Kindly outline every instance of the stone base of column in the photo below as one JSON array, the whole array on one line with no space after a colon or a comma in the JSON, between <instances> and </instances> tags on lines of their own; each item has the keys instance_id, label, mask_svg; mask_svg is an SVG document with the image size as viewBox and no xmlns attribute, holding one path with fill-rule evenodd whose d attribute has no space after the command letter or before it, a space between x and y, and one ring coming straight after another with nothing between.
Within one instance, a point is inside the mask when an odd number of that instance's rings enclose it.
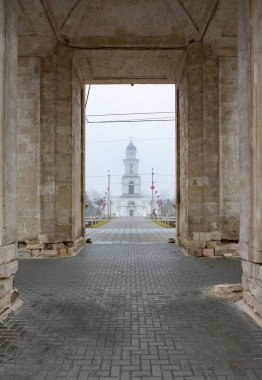
<instances>
[{"instance_id":1,"label":"stone base of column","mask_svg":"<svg viewBox=\"0 0 262 380\"><path fill-rule=\"evenodd\" d=\"M17 254L17 248L15 243L8 245L0 247L0 322L3 322L11 312L15 311L17 304L21 306L22 302L18 298L18 293L17 289L13 288L13 279L14 275L17 271L18 267Z\"/></svg>"},{"instance_id":2,"label":"stone base of column","mask_svg":"<svg viewBox=\"0 0 262 380\"><path fill-rule=\"evenodd\" d=\"M209 233L203 232L197 233L193 233L193 239L186 238L181 235L177 237L176 242L178 246L184 254L197 257L223 257L240 256L240 244L234 241L222 240L217 238L221 237L219 232Z\"/></svg>"},{"instance_id":3,"label":"stone base of column","mask_svg":"<svg viewBox=\"0 0 262 380\"><path fill-rule=\"evenodd\" d=\"M256 314L262 319L262 304L261 300L262 296L262 263L254 263L250 261L247 261L243 259L242 262L243 273L242 277L243 291L243 298L245 302L254 312Z\"/></svg>"},{"instance_id":4,"label":"stone base of column","mask_svg":"<svg viewBox=\"0 0 262 380\"><path fill-rule=\"evenodd\" d=\"M86 244L85 237L80 237L72 241L67 241L51 243L33 242L18 242L18 258L33 258L37 257L41 258L56 257L62 257L75 256Z\"/></svg>"}]
</instances>

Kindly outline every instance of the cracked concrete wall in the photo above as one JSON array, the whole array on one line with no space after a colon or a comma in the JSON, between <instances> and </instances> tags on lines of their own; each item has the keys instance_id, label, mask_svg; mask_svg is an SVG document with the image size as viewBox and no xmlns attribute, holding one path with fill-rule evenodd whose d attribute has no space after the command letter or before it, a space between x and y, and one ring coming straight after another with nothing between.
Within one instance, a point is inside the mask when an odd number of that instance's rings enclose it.
<instances>
[{"instance_id":1,"label":"cracked concrete wall","mask_svg":"<svg viewBox=\"0 0 262 380\"><path fill-rule=\"evenodd\" d=\"M17 269L17 262L16 258L17 246L16 199L16 108L17 86L16 78L17 72L17 24L16 1L12 0L0 0L0 55L1 59L0 68L0 164L0 314L10 308L12 302L13 282L13 276Z\"/></svg>"}]
</instances>

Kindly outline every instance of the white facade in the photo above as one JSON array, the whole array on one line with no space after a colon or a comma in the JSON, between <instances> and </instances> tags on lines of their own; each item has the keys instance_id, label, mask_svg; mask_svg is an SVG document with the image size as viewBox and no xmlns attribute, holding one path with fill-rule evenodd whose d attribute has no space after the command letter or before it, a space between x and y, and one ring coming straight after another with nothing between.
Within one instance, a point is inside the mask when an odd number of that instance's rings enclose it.
<instances>
[{"instance_id":1,"label":"white facade","mask_svg":"<svg viewBox=\"0 0 262 380\"><path fill-rule=\"evenodd\" d=\"M137 216L141 216L145 217L150 215L151 209L151 197L144 197L141 193L141 179L138 172L138 167L139 161L136 157L137 150L135 146L131 141L126 150L126 157L124 160L124 165L125 169L124 174L122 178L122 195L118 197L111 197L111 215L118 217Z\"/></svg>"}]
</instances>

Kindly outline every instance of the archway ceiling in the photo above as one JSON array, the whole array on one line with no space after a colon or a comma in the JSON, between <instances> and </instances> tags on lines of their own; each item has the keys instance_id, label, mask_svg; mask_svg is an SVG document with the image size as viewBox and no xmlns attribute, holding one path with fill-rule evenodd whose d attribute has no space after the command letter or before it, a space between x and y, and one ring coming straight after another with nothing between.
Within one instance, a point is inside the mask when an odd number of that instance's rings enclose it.
<instances>
[{"instance_id":1,"label":"archway ceiling","mask_svg":"<svg viewBox=\"0 0 262 380\"><path fill-rule=\"evenodd\" d=\"M57 40L75 47L94 48L107 46L130 47L128 46L182 48L192 42L201 40L214 44L222 49L230 47L236 42L237 0L153 0L147 1L139 0L18 0L19 8L19 34L21 43L26 43L27 39L31 38L31 42L42 41L46 46Z\"/></svg>"},{"instance_id":2,"label":"archway ceiling","mask_svg":"<svg viewBox=\"0 0 262 380\"><path fill-rule=\"evenodd\" d=\"M177 83L183 70L186 47L196 42L201 41L210 45L215 54L228 57L237 55L237 0L82 0L18 0L18 12L19 56L38 56L50 54L56 46L57 42L74 48L76 66L83 81L87 83Z\"/></svg>"}]
</instances>

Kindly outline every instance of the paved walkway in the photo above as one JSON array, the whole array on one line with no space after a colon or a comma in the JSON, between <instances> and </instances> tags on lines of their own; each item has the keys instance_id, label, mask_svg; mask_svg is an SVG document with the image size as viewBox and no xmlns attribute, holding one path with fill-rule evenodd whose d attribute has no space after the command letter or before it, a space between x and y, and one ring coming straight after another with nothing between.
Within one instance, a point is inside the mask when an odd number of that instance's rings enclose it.
<instances>
[{"instance_id":1,"label":"paved walkway","mask_svg":"<svg viewBox=\"0 0 262 380\"><path fill-rule=\"evenodd\" d=\"M110 244L108 243L121 244L141 244L160 243L167 242L169 237L175 237L175 228L166 228L162 227L148 219L140 217L128 217L126 218L117 218L110 221L110 222L99 228L87 228L87 236L92 238L95 244L103 243Z\"/></svg>"},{"instance_id":2,"label":"paved walkway","mask_svg":"<svg viewBox=\"0 0 262 380\"><path fill-rule=\"evenodd\" d=\"M239 259L201 259L183 256L173 245L163 244L90 245L76 257L60 259L21 260L15 284L21 291L21 296L25 303L20 313L9 320L0 330L0 380L83 379L184 380L225 380L262 379L262 330L230 301L219 298L212 292L214 284L239 282L242 276Z\"/></svg>"}]
</instances>

